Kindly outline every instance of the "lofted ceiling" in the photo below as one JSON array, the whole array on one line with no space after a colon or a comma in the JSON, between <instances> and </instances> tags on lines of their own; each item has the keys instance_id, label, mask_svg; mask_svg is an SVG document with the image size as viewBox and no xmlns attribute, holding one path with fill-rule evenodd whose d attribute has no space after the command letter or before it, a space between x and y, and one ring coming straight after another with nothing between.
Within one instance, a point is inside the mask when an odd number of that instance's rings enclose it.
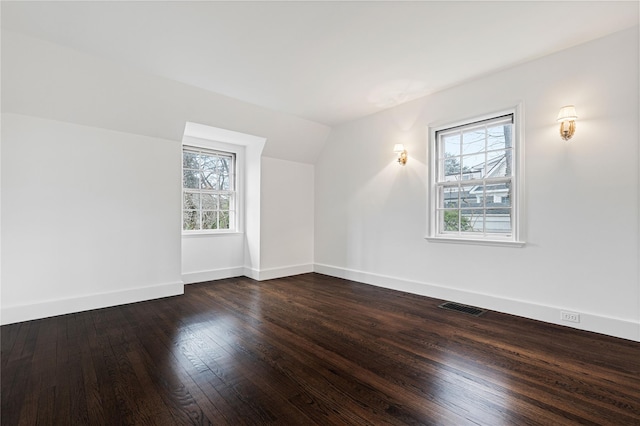
<instances>
[{"instance_id":1,"label":"lofted ceiling","mask_svg":"<svg viewBox=\"0 0 640 426\"><path fill-rule=\"evenodd\" d=\"M2 1L2 27L213 92L331 126L346 122L477 77L555 52L638 24L638 1L580 1L408 2L360 1L210 2L202 1L18 2Z\"/></svg>"}]
</instances>

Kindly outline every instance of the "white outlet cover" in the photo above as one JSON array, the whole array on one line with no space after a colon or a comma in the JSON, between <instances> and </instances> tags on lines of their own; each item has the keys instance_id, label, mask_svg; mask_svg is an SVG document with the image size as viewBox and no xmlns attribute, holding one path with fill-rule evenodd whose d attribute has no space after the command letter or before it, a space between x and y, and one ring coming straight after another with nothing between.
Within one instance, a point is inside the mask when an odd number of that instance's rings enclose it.
<instances>
[{"instance_id":1,"label":"white outlet cover","mask_svg":"<svg viewBox=\"0 0 640 426\"><path fill-rule=\"evenodd\" d=\"M579 323L580 321L580 314L578 313L571 312L561 311L561 320L570 322Z\"/></svg>"}]
</instances>

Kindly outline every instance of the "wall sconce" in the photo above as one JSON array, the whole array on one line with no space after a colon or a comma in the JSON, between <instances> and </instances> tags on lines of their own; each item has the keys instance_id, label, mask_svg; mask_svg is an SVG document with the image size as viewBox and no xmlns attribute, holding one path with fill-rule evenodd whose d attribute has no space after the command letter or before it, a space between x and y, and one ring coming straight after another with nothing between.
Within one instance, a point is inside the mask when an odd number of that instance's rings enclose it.
<instances>
[{"instance_id":1,"label":"wall sconce","mask_svg":"<svg viewBox=\"0 0 640 426\"><path fill-rule=\"evenodd\" d=\"M407 152L403 144L395 144L394 146L394 150L393 150L398 156L397 160L399 164L404 165L406 164L407 160Z\"/></svg>"},{"instance_id":2,"label":"wall sconce","mask_svg":"<svg viewBox=\"0 0 640 426\"><path fill-rule=\"evenodd\" d=\"M575 106L571 105L568 105L561 108L556 121L560 123L560 134L563 140L568 140L574 135L576 126L575 122L577 118Z\"/></svg>"}]
</instances>

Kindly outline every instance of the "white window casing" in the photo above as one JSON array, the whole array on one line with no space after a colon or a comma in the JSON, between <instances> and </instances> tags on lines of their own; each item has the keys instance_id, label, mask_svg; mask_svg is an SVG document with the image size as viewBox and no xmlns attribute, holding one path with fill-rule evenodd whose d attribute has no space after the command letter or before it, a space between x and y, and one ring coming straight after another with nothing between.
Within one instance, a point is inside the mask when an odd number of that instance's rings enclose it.
<instances>
[{"instance_id":1,"label":"white window casing","mask_svg":"<svg viewBox=\"0 0 640 426\"><path fill-rule=\"evenodd\" d=\"M238 204L236 154L232 152L221 151L195 146L183 145L182 156L182 228L183 234L221 233L238 232Z\"/></svg>"},{"instance_id":2,"label":"white window casing","mask_svg":"<svg viewBox=\"0 0 640 426\"><path fill-rule=\"evenodd\" d=\"M428 232L427 241L514 246L524 246L523 223L523 131L521 105L509 109L452 123L429 126L428 166L429 170L427 226Z\"/></svg>"}]
</instances>

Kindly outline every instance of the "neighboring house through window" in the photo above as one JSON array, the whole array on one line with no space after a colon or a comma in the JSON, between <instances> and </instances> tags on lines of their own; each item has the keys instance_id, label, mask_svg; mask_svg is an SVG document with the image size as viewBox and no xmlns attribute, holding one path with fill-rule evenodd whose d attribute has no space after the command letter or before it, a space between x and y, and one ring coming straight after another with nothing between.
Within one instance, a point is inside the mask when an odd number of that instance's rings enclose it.
<instances>
[{"instance_id":1,"label":"neighboring house through window","mask_svg":"<svg viewBox=\"0 0 640 426\"><path fill-rule=\"evenodd\" d=\"M236 178L235 174L236 166L236 154L183 145L183 231L192 231L223 232L236 230Z\"/></svg>"},{"instance_id":2,"label":"neighboring house through window","mask_svg":"<svg viewBox=\"0 0 640 426\"><path fill-rule=\"evenodd\" d=\"M520 224L519 212L521 163L519 159L521 142L517 131L516 110L506 112L465 122L431 129L431 139L430 160L431 172L430 222L429 239L464 242L511 243L521 244L519 228Z\"/></svg>"}]
</instances>

